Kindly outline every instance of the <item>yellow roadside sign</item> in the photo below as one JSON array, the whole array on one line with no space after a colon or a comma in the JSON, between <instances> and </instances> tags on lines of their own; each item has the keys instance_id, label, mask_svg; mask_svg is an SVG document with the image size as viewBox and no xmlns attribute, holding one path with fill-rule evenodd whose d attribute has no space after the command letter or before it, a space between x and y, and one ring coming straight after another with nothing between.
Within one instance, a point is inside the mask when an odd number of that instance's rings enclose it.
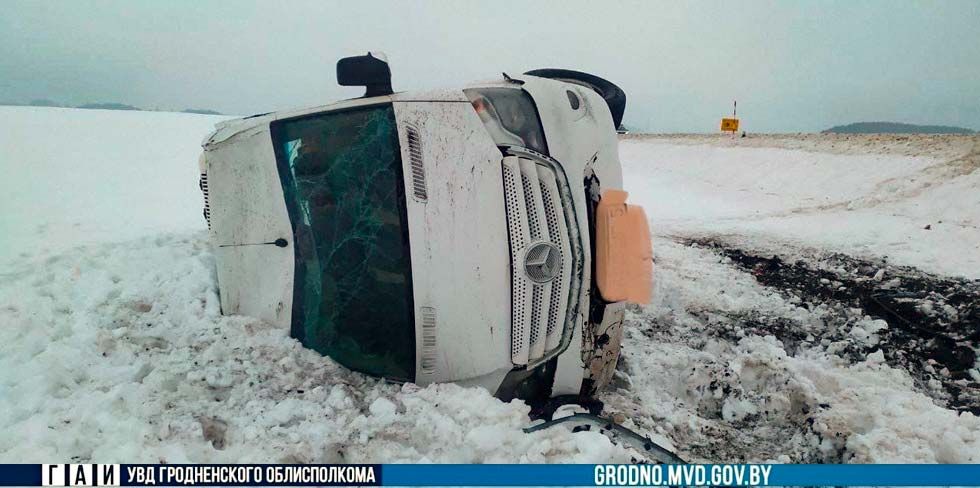
<instances>
[{"instance_id":1,"label":"yellow roadside sign","mask_svg":"<svg viewBox=\"0 0 980 488\"><path fill-rule=\"evenodd\" d=\"M720 131L729 131L733 132L738 131L739 123L739 119L735 118L722 118L721 122L721 126Z\"/></svg>"}]
</instances>

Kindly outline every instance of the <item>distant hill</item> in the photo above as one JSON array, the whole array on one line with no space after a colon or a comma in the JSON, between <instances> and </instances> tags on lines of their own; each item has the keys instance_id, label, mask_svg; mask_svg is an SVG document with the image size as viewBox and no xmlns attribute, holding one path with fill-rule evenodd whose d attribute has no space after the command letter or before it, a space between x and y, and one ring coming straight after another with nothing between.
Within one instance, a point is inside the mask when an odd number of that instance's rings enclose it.
<instances>
[{"instance_id":1,"label":"distant hill","mask_svg":"<svg viewBox=\"0 0 980 488\"><path fill-rule=\"evenodd\" d=\"M92 109L115 110L141 110L140 108L130 105L119 103L110 102L108 103L91 103L78 106L77 108L84 109Z\"/></svg>"},{"instance_id":2,"label":"distant hill","mask_svg":"<svg viewBox=\"0 0 980 488\"><path fill-rule=\"evenodd\" d=\"M910 134L972 134L976 132L966 128L949 126L927 125L920 125L890 122L858 122L850 124L832 127L822 132L825 133L841 133L858 134L877 133Z\"/></svg>"},{"instance_id":3,"label":"distant hill","mask_svg":"<svg viewBox=\"0 0 980 488\"><path fill-rule=\"evenodd\" d=\"M213 110L207 109L195 109L189 108L182 111L184 113L196 114L213 115L224 115L221 113Z\"/></svg>"},{"instance_id":4,"label":"distant hill","mask_svg":"<svg viewBox=\"0 0 980 488\"><path fill-rule=\"evenodd\" d=\"M62 107L62 104L51 100L45 99L34 99L29 104L30 106L49 107Z\"/></svg>"},{"instance_id":5,"label":"distant hill","mask_svg":"<svg viewBox=\"0 0 980 488\"><path fill-rule=\"evenodd\" d=\"M0 106L23 106L46 107L56 107L86 109L119 110L128 111L152 111L157 112L170 110L157 108L153 109L145 109L132 105L116 102L108 102L88 103L73 107L72 105L46 99L35 99L28 102L5 100L0 101ZM199 108L188 108L181 111L181 113L211 115L226 115L215 110Z\"/></svg>"}]
</instances>

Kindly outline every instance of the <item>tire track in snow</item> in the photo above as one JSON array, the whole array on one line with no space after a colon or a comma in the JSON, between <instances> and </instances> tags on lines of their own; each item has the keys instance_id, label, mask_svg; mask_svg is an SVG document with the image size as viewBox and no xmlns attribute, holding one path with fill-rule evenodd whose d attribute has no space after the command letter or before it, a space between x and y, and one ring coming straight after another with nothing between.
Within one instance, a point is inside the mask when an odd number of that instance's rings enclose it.
<instances>
[{"instance_id":1,"label":"tire track in snow","mask_svg":"<svg viewBox=\"0 0 980 488\"><path fill-rule=\"evenodd\" d=\"M882 341L877 320L860 311L840 316L840 308L760 284L755 274L716 249L658 238L655 243L656 287L654 304L631 310L622 359L614 384L602 397L608 410L625 414L639 430L668 440L681 455L693 460L717 462L751 461L810 462L977 462L980 451L980 420L974 414L946 409L935 396L926 395L920 378L890 365L884 354L870 342Z\"/></svg>"},{"instance_id":2,"label":"tire track in snow","mask_svg":"<svg viewBox=\"0 0 980 488\"><path fill-rule=\"evenodd\" d=\"M777 289L790 300L801 300L807 307L824 306L831 310L826 328L819 332L820 339L841 342L845 334L860 339L855 343L845 343L840 353L854 359L880 348L891 366L909 371L921 390L951 408L980 415L980 371L977 367L977 348L980 343L980 281L939 277L908 267L889 266L885 261L870 262L835 253L811 263L803 260L788 262L777 256L765 256L729 247L717 241L703 240L691 244L709 247L732 259L737 266L752 273L761 284ZM769 331L791 346L807 339L807 332L757 320L759 330Z\"/></svg>"}]
</instances>

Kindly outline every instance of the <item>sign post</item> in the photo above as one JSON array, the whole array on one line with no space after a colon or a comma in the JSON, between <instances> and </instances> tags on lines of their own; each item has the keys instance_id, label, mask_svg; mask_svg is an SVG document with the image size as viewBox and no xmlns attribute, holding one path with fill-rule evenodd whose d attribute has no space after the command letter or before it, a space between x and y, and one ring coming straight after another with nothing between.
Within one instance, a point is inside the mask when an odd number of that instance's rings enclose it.
<instances>
[{"instance_id":1,"label":"sign post","mask_svg":"<svg viewBox=\"0 0 980 488\"><path fill-rule=\"evenodd\" d=\"M737 99L733 104L733 114L731 118L722 118L720 130L723 131L731 131L733 139L735 137L735 133L738 131L739 125L739 120L737 117Z\"/></svg>"}]
</instances>

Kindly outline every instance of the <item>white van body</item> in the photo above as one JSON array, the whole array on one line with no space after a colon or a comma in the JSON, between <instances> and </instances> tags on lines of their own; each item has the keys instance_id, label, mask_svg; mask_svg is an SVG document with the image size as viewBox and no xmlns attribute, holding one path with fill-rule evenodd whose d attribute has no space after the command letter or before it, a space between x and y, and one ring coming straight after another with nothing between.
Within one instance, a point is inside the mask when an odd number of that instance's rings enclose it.
<instances>
[{"instance_id":1,"label":"white van body","mask_svg":"<svg viewBox=\"0 0 980 488\"><path fill-rule=\"evenodd\" d=\"M283 182L283 156L276 147L276 132L283 123L336 113L390 106L396 123L404 212L410 262L411 317L414 327L414 374L395 379L419 383L448 382L482 386L503 398L523 397L517 385L536 374L547 376L533 387L546 397L591 394L610 379L618 358L625 302L606 303L594 295L589 208L604 190L623 188L616 131L604 98L583 85L524 75L458 89L360 98L301 110L273 113L220 123L203 144L202 179L223 313L255 317L296 333L296 320L297 274L299 248ZM488 89L523 90L535 105L549 154L495 140L474 107L473 94ZM586 189L587 180L599 188Z\"/></svg>"}]
</instances>

